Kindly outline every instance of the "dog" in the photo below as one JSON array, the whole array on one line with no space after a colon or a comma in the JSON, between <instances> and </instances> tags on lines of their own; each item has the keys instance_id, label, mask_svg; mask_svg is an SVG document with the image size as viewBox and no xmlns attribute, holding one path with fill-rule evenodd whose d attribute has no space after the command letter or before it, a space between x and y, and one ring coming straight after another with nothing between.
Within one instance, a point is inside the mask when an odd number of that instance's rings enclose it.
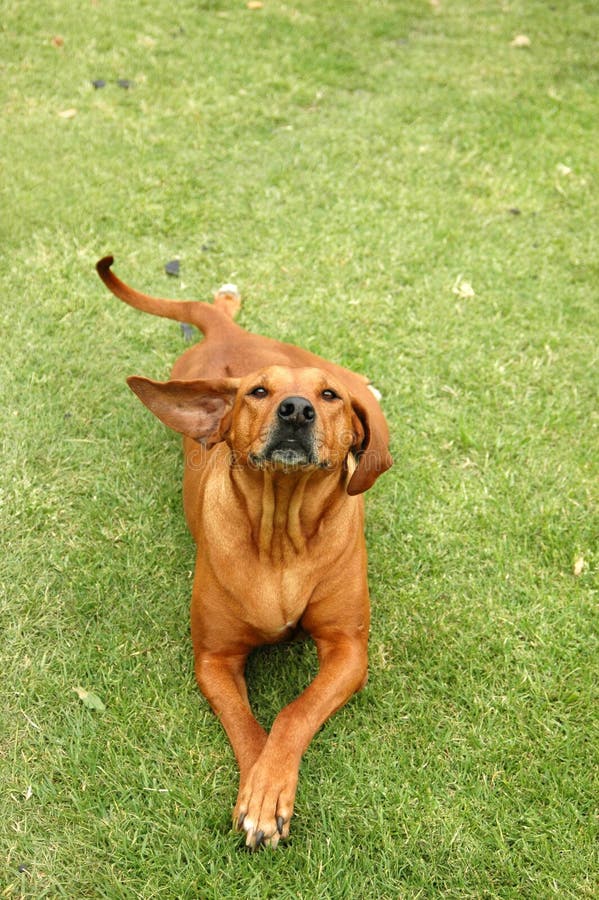
<instances>
[{"instance_id":1,"label":"dog","mask_svg":"<svg viewBox=\"0 0 599 900\"><path fill-rule=\"evenodd\" d=\"M227 284L215 294L214 303L153 298L128 287L111 272L112 256L97 262L98 275L113 294L141 311L195 325L205 337L176 360L170 381L160 382L136 375L126 379L132 391L163 423L183 435L184 465L183 495L186 520L198 548L191 602L191 627L197 683L225 729L240 769L239 791L233 814L233 828L245 832L246 847L275 846L289 834L301 757L320 726L366 683L370 610L362 495L391 464L387 423L366 378L293 345L249 333L233 321L241 304L236 288ZM300 629L316 642L320 671L305 691L278 714L268 735L251 712L244 673L247 656L256 646L288 640Z\"/></svg>"}]
</instances>

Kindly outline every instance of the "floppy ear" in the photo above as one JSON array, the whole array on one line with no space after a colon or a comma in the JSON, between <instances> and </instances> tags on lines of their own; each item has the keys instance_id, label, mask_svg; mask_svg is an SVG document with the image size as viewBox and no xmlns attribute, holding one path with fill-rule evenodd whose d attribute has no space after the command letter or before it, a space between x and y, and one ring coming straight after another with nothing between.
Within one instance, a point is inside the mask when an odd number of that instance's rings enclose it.
<instances>
[{"instance_id":1,"label":"floppy ear","mask_svg":"<svg viewBox=\"0 0 599 900\"><path fill-rule=\"evenodd\" d=\"M380 475L392 465L393 461L389 451L389 436L387 424L381 409L374 397L367 399L365 403L352 397L352 406L354 415L357 421L354 426L357 438L354 450L357 460L357 466L352 475L347 486L347 493L351 495L359 494L369 489Z\"/></svg>"},{"instance_id":2,"label":"floppy ear","mask_svg":"<svg viewBox=\"0 0 599 900\"><path fill-rule=\"evenodd\" d=\"M227 429L239 382L236 378L219 378L204 380L158 382L141 376L132 376L127 379L128 385L145 405L167 426L204 444L211 446L223 439Z\"/></svg>"}]
</instances>

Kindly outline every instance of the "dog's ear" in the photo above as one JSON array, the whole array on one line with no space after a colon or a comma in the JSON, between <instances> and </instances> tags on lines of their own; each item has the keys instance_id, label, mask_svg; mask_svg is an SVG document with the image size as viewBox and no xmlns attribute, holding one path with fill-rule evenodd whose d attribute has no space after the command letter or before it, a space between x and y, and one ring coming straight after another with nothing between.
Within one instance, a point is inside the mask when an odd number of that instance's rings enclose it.
<instances>
[{"instance_id":1,"label":"dog's ear","mask_svg":"<svg viewBox=\"0 0 599 900\"><path fill-rule=\"evenodd\" d=\"M362 493L370 488L381 474L391 467L393 461L389 451L389 436L387 424L381 409L374 396L358 400L352 396L352 407L353 411L355 440L353 451L357 461L357 466L350 478L347 488L347 494L354 495Z\"/></svg>"},{"instance_id":2,"label":"dog's ear","mask_svg":"<svg viewBox=\"0 0 599 900\"><path fill-rule=\"evenodd\" d=\"M127 379L128 385L145 405L165 424L171 428L206 445L211 446L223 439L230 424L230 416L240 379L226 377L213 379L185 381L173 380L165 382L159 382L140 376L132 376Z\"/></svg>"}]
</instances>

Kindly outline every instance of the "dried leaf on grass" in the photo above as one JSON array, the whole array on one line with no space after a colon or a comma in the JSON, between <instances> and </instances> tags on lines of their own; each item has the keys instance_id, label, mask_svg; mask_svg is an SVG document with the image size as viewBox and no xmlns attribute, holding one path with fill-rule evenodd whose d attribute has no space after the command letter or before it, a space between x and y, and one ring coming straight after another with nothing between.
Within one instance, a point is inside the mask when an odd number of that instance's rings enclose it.
<instances>
[{"instance_id":1,"label":"dried leaf on grass","mask_svg":"<svg viewBox=\"0 0 599 900\"><path fill-rule=\"evenodd\" d=\"M565 177L572 174L572 169L568 166L564 164L559 163L556 168L558 174Z\"/></svg>"},{"instance_id":2,"label":"dried leaf on grass","mask_svg":"<svg viewBox=\"0 0 599 900\"><path fill-rule=\"evenodd\" d=\"M88 691L82 687L78 686L73 688L73 691L76 692L80 699L86 707L101 711L105 711L105 706L101 699L97 695L90 691Z\"/></svg>"},{"instance_id":3,"label":"dried leaf on grass","mask_svg":"<svg viewBox=\"0 0 599 900\"><path fill-rule=\"evenodd\" d=\"M462 278L461 273L454 283L452 290L453 293L462 299L467 299L475 297L475 292L471 284Z\"/></svg>"},{"instance_id":4,"label":"dried leaf on grass","mask_svg":"<svg viewBox=\"0 0 599 900\"><path fill-rule=\"evenodd\" d=\"M527 35L521 34L517 34L513 39L510 44L511 47L518 48L527 48L531 46L531 42Z\"/></svg>"}]
</instances>

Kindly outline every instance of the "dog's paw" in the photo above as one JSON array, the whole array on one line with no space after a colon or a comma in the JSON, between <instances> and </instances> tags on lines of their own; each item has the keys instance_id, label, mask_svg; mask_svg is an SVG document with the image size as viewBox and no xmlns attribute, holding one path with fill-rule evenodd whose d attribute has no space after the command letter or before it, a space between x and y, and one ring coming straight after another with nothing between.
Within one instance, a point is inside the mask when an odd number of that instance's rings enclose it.
<instances>
[{"instance_id":1,"label":"dog's paw","mask_svg":"<svg viewBox=\"0 0 599 900\"><path fill-rule=\"evenodd\" d=\"M236 831L244 831L246 835L246 846L252 850L256 850L261 846L276 848L280 840L288 837L298 777L297 767L282 767L280 762L273 764L263 755L255 764L245 782L241 785L233 816L233 825Z\"/></svg>"}]
</instances>

